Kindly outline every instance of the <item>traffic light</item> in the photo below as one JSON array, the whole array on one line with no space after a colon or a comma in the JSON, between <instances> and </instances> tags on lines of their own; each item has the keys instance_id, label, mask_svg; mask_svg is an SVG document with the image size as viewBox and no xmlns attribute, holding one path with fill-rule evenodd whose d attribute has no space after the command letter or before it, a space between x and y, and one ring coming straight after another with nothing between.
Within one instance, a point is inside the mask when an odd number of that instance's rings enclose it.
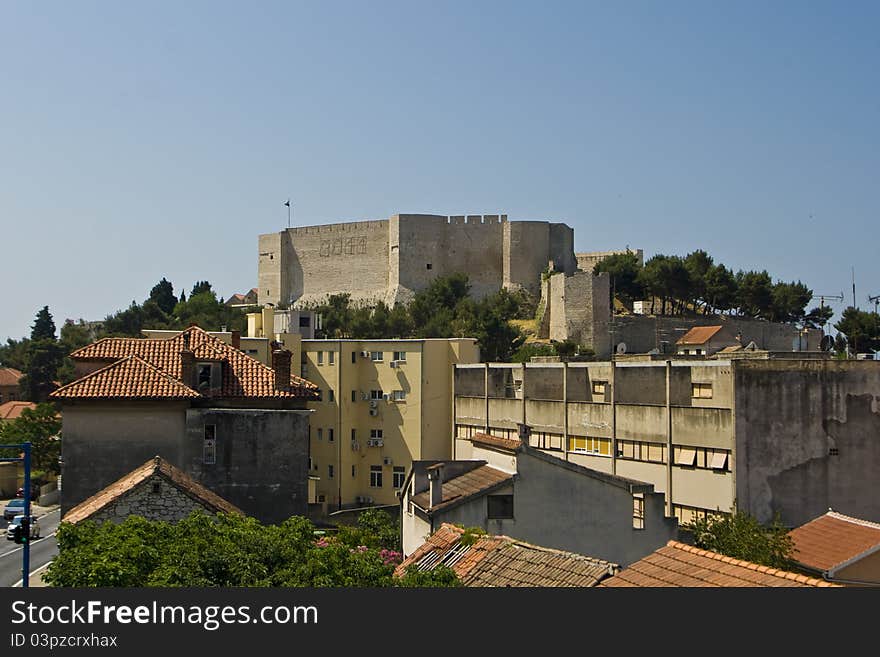
<instances>
[{"instance_id":1,"label":"traffic light","mask_svg":"<svg viewBox=\"0 0 880 657\"><path fill-rule=\"evenodd\" d=\"M20 524L21 532L21 538L20 542L23 544L28 543L30 536L30 524L29 519L23 518Z\"/></svg>"}]
</instances>

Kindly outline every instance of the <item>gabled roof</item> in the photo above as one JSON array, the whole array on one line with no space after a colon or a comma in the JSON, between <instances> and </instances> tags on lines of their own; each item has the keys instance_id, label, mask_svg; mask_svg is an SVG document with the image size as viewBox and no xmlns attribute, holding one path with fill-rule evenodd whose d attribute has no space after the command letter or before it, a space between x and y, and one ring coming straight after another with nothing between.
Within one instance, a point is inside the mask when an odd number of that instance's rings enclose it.
<instances>
[{"instance_id":1,"label":"gabled roof","mask_svg":"<svg viewBox=\"0 0 880 657\"><path fill-rule=\"evenodd\" d=\"M16 369L8 367L0 368L0 385L5 386L11 386L18 385L23 373Z\"/></svg>"},{"instance_id":2,"label":"gabled roof","mask_svg":"<svg viewBox=\"0 0 880 657\"><path fill-rule=\"evenodd\" d=\"M838 585L802 575L744 561L670 540L665 546L623 569L615 576L603 581L599 586L608 587L825 587Z\"/></svg>"},{"instance_id":3,"label":"gabled roof","mask_svg":"<svg viewBox=\"0 0 880 657\"><path fill-rule=\"evenodd\" d=\"M180 382L182 378L181 352L188 347L193 353L196 361L223 361L229 366L223 368L222 387L217 397L260 397L315 398L317 388L315 384L292 374L286 390L276 390L274 370L196 326L192 326L171 338L104 338L71 353L70 358L80 361L106 361L110 363L134 356L170 377ZM124 388L128 382L113 383L114 389ZM51 397L74 397L70 393L64 396L57 391Z\"/></svg>"},{"instance_id":4,"label":"gabled roof","mask_svg":"<svg viewBox=\"0 0 880 657\"><path fill-rule=\"evenodd\" d=\"M717 334L723 327L719 325L717 326L700 326L691 328L687 333L678 340L676 344L681 345L699 345L704 344Z\"/></svg>"},{"instance_id":5,"label":"gabled roof","mask_svg":"<svg viewBox=\"0 0 880 657\"><path fill-rule=\"evenodd\" d=\"M25 401L11 400L0 405L0 420L14 420L21 416L23 410L28 409L35 409L37 405L36 403Z\"/></svg>"},{"instance_id":6,"label":"gabled roof","mask_svg":"<svg viewBox=\"0 0 880 657\"><path fill-rule=\"evenodd\" d=\"M50 396L59 399L180 399L201 398L199 393L151 365L138 356L132 355L93 372L53 392Z\"/></svg>"},{"instance_id":7,"label":"gabled roof","mask_svg":"<svg viewBox=\"0 0 880 657\"><path fill-rule=\"evenodd\" d=\"M880 524L874 523L830 511L788 533L794 543L794 557L797 562L807 568L832 574L837 570L880 550Z\"/></svg>"},{"instance_id":8,"label":"gabled roof","mask_svg":"<svg viewBox=\"0 0 880 657\"><path fill-rule=\"evenodd\" d=\"M67 512L63 519L64 522L75 523L85 520L149 479L155 475L160 477L211 512L245 515L240 509L207 488L161 457L156 456L87 499Z\"/></svg>"},{"instance_id":9,"label":"gabled roof","mask_svg":"<svg viewBox=\"0 0 880 657\"><path fill-rule=\"evenodd\" d=\"M476 496L486 494L492 490L508 483L516 476L488 465L482 464L458 476L443 481L441 490L442 496L441 503L432 507L430 503L430 489L419 493L411 497L411 501L420 508L430 513L449 508Z\"/></svg>"},{"instance_id":10,"label":"gabled roof","mask_svg":"<svg viewBox=\"0 0 880 657\"><path fill-rule=\"evenodd\" d=\"M511 439L499 437L480 432L476 432L470 439L472 443L487 445L493 447L497 447L508 450L516 451L522 444L519 439Z\"/></svg>"},{"instance_id":11,"label":"gabled roof","mask_svg":"<svg viewBox=\"0 0 880 657\"><path fill-rule=\"evenodd\" d=\"M482 536L471 545L461 544L464 529L444 522L438 531L396 568L395 575L402 576L413 563L420 570L431 570L441 564L451 567L467 587L591 587L618 570L618 566L609 562L578 554L533 545L505 536Z\"/></svg>"}]
</instances>

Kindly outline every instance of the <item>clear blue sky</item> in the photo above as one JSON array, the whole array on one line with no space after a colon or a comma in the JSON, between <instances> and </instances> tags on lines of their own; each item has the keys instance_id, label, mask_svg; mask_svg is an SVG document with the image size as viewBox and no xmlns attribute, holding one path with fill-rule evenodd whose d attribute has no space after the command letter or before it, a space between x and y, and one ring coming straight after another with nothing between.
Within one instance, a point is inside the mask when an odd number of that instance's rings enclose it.
<instances>
[{"instance_id":1,"label":"clear blue sky","mask_svg":"<svg viewBox=\"0 0 880 657\"><path fill-rule=\"evenodd\" d=\"M198 279L208 279L223 297L256 286L257 235L286 227L285 198L293 198L295 225L385 217L398 212L508 214L511 220L539 219L565 222L574 227L578 251L629 247L680 255L701 247L733 269L766 268L775 279L802 280L817 293L851 295L851 266L855 267L858 304L867 310L867 294L880 294L880 137L880 2L532 2L409 2L7 2L0 6L0 278L5 297L0 314L0 340L28 335L36 311L47 303L59 327L66 318L98 319L143 298L163 275L187 292Z\"/></svg>"}]
</instances>

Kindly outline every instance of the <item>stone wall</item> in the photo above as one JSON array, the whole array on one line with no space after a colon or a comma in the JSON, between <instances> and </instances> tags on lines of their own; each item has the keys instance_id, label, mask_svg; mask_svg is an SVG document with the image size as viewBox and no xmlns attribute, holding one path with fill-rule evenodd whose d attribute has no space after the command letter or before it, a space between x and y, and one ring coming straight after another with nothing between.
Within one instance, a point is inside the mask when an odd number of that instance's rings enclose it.
<instances>
[{"instance_id":1,"label":"stone wall","mask_svg":"<svg viewBox=\"0 0 880 657\"><path fill-rule=\"evenodd\" d=\"M569 340L593 349L599 358L608 358L610 354L610 339L608 329L610 306L610 276L605 273L598 276L584 272L576 272L572 275L556 274L550 277L549 284L545 289L549 297L545 298L545 314L549 312L549 339L557 341Z\"/></svg>"},{"instance_id":2,"label":"stone wall","mask_svg":"<svg viewBox=\"0 0 880 657\"><path fill-rule=\"evenodd\" d=\"M613 251L592 252L576 253L577 267L580 271L592 272L596 264L613 255L624 255L628 250L611 250ZM637 256L640 267L644 265L644 256L642 248L631 252Z\"/></svg>"},{"instance_id":3,"label":"stone wall","mask_svg":"<svg viewBox=\"0 0 880 657\"><path fill-rule=\"evenodd\" d=\"M121 522L131 515L138 515L154 521L177 522L196 510L202 510L209 514L214 512L203 506L158 475L153 475L88 518L99 522L106 521ZM154 483L159 485L158 491L154 491Z\"/></svg>"}]
</instances>

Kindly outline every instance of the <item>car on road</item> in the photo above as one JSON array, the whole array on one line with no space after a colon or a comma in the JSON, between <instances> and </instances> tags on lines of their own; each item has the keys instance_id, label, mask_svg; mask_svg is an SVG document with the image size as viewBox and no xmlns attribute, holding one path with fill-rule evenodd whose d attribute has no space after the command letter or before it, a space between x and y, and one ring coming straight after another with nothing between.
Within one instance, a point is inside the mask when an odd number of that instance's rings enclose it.
<instances>
[{"instance_id":1,"label":"car on road","mask_svg":"<svg viewBox=\"0 0 880 657\"><path fill-rule=\"evenodd\" d=\"M25 507L25 499L17 498L9 501L4 509L4 519L8 521L13 519L16 515L23 514Z\"/></svg>"},{"instance_id":2,"label":"car on road","mask_svg":"<svg viewBox=\"0 0 880 657\"><path fill-rule=\"evenodd\" d=\"M24 514L19 514L14 517L7 527L6 532L6 536L7 540L14 540L14 532L16 527L20 525L24 518ZM38 539L40 535L40 528L38 518L32 515L30 525L30 539Z\"/></svg>"}]
</instances>

